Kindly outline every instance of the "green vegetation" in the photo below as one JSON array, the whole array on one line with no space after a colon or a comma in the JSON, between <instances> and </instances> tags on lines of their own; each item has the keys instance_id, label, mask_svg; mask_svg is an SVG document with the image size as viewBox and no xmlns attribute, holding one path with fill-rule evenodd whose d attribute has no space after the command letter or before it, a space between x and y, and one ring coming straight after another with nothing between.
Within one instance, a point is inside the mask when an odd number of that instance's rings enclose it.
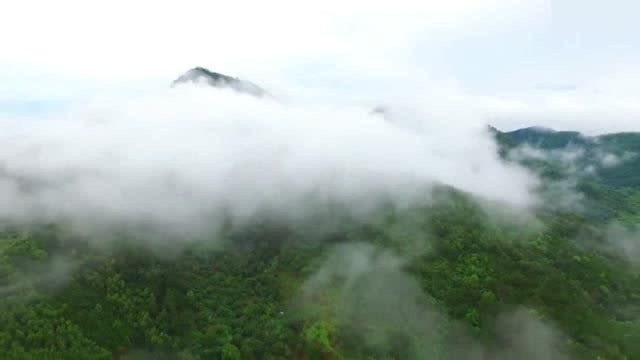
<instances>
[{"instance_id":1,"label":"green vegetation","mask_svg":"<svg viewBox=\"0 0 640 360\"><path fill-rule=\"evenodd\" d=\"M614 220L629 225L636 224L640 211L640 193L636 187L610 183L608 174L578 179L578 190L586 198L584 209L540 209L537 217L542 225L491 214L488 207L466 194L445 187L434 190L435 198L409 210L383 206L364 220L346 221L332 231L310 234L312 228L270 220L229 227L206 240L188 241L178 252L153 252L125 235L106 248L93 238L77 236L62 225L5 227L0 238L0 358L5 359L390 359L418 358L453 359L476 358L483 353L489 358L539 358L640 359L640 281L636 265L617 256L608 246L607 225ZM631 147L628 135L603 139L603 143ZM640 176L621 162L622 172ZM517 138L506 145L513 148L524 140ZM541 162L536 170L553 164ZM522 333L530 342L515 337Z\"/></svg>"}]
</instances>

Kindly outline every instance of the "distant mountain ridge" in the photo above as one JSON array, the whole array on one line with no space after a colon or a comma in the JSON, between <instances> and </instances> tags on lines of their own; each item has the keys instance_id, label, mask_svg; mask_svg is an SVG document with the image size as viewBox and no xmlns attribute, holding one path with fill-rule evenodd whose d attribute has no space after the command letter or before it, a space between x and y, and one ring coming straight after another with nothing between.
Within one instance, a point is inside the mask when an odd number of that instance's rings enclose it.
<instances>
[{"instance_id":1,"label":"distant mountain ridge","mask_svg":"<svg viewBox=\"0 0 640 360\"><path fill-rule=\"evenodd\" d=\"M491 128L497 139L504 145L510 145L514 146L528 144L528 145L544 149L558 149L573 145L585 145L597 141L596 138L586 136L576 131L556 131L552 129L543 127L534 126L507 132L503 132L495 128Z\"/></svg>"},{"instance_id":2,"label":"distant mountain ridge","mask_svg":"<svg viewBox=\"0 0 640 360\"><path fill-rule=\"evenodd\" d=\"M577 131L558 131L550 128L534 126L503 132L492 126L489 126L490 131L502 142L509 142L515 144L522 144L526 143L532 146L551 149L557 149L572 145L585 144L605 144L618 145L632 148L635 150L640 150L640 132L625 132L611 133L594 136L585 135Z\"/></svg>"}]
</instances>

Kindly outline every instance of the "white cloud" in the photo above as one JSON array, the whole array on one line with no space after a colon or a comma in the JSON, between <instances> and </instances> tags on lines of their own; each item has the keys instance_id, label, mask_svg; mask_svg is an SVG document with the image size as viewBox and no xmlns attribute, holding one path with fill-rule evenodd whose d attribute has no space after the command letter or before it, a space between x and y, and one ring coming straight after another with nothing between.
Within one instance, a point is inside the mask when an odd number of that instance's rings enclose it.
<instances>
[{"instance_id":1,"label":"white cloud","mask_svg":"<svg viewBox=\"0 0 640 360\"><path fill-rule=\"evenodd\" d=\"M9 50L3 57L3 62L41 66L57 72L86 75L99 78L173 75L195 64L216 66L241 72L245 65L251 71L274 62L293 61L297 58L321 57L333 59L358 57L367 56L361 50L381 55L387 50L411 47L411 37L423 29L433 29L460 24L468 14L478 15L491 10L513 7L518 1L501 2L493 0L420 1L396 2L387 1L321 2L274 1L268 2L245 1L227 2L188 0L179 2L135 1L118 0L107 2L64 0L54 4L46 1L29 0L13 3L5 8L0 17L0 34L4 48ZM370 66L375 67L379 59L369 59Z\"/></svg>"},{"instance_id":2,"label":"white cloud","mask_svg":"<svg viewBox=\"0 0 640 360\"><path fill-rule=\"evenodd\" d=\"M482 197L525 208L535 202L530 191L537 180L523 169L503 163L497 156L495 145L483 127L476 124L473 117L442 108L399 107L392 122L371 114L369 108L346 108L323 104L285 104L210 88L186 87L171 90L165 89L140 97L123 97L86 105L55 118L7 119L2 122L4 147L0 151L1 178L0 189L4 200L0 214L10 217L70 218L79 222L97 219L102 222L140 220L174 226L210 224L213 212L224 211L241 221L265 209L287 216L296 216L316 200L331 199L349 204L355 212L371 206L383 196L390 197L400 204L414 202L425 188L435 183L448 184Z\"/></svg>"}]
</instances>

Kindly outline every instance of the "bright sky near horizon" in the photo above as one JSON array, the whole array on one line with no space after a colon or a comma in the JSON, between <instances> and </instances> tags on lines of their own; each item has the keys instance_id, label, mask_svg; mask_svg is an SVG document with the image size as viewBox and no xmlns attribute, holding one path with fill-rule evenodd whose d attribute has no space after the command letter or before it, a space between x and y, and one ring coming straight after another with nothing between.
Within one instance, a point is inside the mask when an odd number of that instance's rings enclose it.
<instances>
[{"instance_id":1,"label":"bright sky near horizon","mask_svg":"<svg viewBox=\"0 0 640 360\"><path fill-rule=\"evenodd\" d=\"M204 66L215 71L246 78L287 97L323 98L341 102L379 102L409 96L428 99L433 92L448 92L464 106L471 104L483 109L482 120L506 129L535 125L592 132L640 130L640 26L636 18L640 11L640 3L633 0L538 0L304 1L139 1L23 0L6 3L0 12L0 115L50 110L82 98L113 93L137 93L153 86L163 86L192 66Z\"/></svg>"}]
</instances>

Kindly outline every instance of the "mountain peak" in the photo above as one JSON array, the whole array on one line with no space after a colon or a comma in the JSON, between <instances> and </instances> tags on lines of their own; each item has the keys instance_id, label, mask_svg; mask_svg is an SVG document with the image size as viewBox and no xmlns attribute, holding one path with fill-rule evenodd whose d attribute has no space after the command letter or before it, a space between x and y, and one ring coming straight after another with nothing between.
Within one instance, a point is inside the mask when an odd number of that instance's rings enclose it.
<instances>
[{"instance_id":1,"label":"mountain peak","mask_svg":"<svg viewBox=\"0 0 640 360\"><path fill-rule=\"evenodd\" d=\"M229 76L224 74L211 71L203 67L194 67L180 76L172 82L172 86L184 84L205 84L213 87L224 88L230 88L236 91L249 94L254 96L261 97L267 95L266 91L254 84L248 81Z\"/></svg>"}]
</instances>

